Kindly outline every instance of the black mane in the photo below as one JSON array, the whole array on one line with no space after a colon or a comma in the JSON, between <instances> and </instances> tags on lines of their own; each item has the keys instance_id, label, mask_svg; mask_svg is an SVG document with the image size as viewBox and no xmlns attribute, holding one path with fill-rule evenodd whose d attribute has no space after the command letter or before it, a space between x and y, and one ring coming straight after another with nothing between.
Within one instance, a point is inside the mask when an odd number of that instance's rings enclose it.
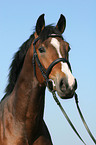
<instances>
[{"instance_id":1,"label":"black mane","mask_svg":"<svg viewBox=\"0 0 96 145\"><path fill-rule=\"evenodd\" d=\"M63 38L61 34L58 30L57 28L56 30L56 27L51 25L47 25L49 26L46 26L43 30L40 35L41 40L43 41L47 39L50 35L51 34L56 34L62 37Z\"/></svg>"},{"instance_id":2,"label":"black mane","mask_svg":"<svg viewBox=\"0 0 96 145\"><path fill-rule=\"evenodd\" d=\"M34 38L34 34L32 34L29 39L25 42L23 44L15 54L13 58L13 60L11 64L10 69L8 81L8 84L5 90L5 94L4 98L3 98L4 100L5 96L7 96L12 92L18 77L22 68L24 61L24 59L28 50L28 49L30 46ZM43 41L47 39L50 34L57 34L61 35L61 33L56 29L57 28L51 25L47 25L49 26L46 26L43 30L40 35L40 39Z\"/></svg>"},{"instance_id":3,"label":"black mane","mask_svg":"<svg viewBox=\"0 0 96 145\"><path fill-rule=\"evenodd\" d=\"M9 77L8 80L8 84L5 90L5 94L6 92L5 96L9 95L13 90L14 87L17 80L19 74L22 68L25 56L26 56L27 51L31 44L34 38L34 35L35 34L31 35L29 39L25 42L24 42L17 52L15 54L13 58L13 60L11 64L9 70L10 68L10 71L8 77Z\"/></svg>"}]
</instances>

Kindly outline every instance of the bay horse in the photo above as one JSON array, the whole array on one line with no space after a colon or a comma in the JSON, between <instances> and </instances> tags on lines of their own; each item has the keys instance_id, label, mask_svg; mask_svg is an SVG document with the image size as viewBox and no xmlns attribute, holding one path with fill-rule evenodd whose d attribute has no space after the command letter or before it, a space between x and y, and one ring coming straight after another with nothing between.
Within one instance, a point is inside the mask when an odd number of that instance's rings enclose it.
<instances>
[{"instance_id":1,"label":"bay horse","mask_svg":"<svg viewBox=\"0 0 96 145\"><path fill-rule=\"evenodd\" d=\"M75 78L72 74L71 68L68 57L70 48L69 44L63 39L62 33L64 32L66 25L66 21L65 17L61 14L61 15L56 26L50 25L45 26L44 14L39 16L36 24L35 31L30 37L19 49L14 56L12 63L10 67L9 79L8 84L6 88L5 95L0 103L0 145L51 145L53 144L48 130L46 125L43 119L44 107L45 95L45 91L46 85L51 92L52 90L57 91L58 95L63 99L72 98L74 94L77 87L77 83Z\"/></svg>"}]
</instances>

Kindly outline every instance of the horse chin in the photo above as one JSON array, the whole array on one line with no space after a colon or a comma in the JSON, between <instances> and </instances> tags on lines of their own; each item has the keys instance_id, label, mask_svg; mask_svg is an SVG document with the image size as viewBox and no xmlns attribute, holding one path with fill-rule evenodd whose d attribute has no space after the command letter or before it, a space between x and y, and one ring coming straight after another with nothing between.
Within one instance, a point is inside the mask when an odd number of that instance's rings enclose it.
<instances>
[{"instance_id":1,"label":"horse chin","mask_svg":"<svg viewBox=\"0 0 96 145\"><path fill-rule=\"evenodd\" d=\"M66 93L59 92L57 91L58 96L62 99L69 99L73 98L74 94L74 92L67 93L65 92Z\"/></svg>"}]
</instances>

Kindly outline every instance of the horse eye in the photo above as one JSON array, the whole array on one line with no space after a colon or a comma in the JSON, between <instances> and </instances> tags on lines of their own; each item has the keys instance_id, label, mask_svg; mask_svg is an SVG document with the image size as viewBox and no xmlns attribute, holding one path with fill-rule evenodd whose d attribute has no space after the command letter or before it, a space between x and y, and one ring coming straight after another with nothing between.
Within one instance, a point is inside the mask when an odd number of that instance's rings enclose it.
<instances>
[{"instance_id":1,"label":"horse eye","mask_svg":"<svg viewBox=\"0 0 96 145\"><path fill-rule=\"evenodd\" d=\"M40 53L41 53L45 52L45 48L43 47L41 47L38 49Z\"/></svg>"}]
</instances>

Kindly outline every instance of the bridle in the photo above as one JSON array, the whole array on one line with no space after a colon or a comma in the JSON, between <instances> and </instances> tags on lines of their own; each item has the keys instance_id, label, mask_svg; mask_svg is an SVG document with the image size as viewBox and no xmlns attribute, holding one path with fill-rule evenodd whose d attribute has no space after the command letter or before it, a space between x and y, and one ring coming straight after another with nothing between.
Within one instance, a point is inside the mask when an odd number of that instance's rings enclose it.
<instances>
[{"instance_id":1,"label":"bridle","mask_svg":"<svg viewBox=\"0 0 96 145\"><path fill-rule=\"evenodd\" d=\"M34 74L36 78L36 68L35 59L41 72L45 80L47 87L48 85L49 80L50 82L49 77L49 75L52 69L56 64L60 62L67 63L69 67L69 68L72 72L71 67L71 66L69 62L69 61L64 58L59 58L55 60L51 63L47 69L47 70L44 68L39 59L37 54L35 46L36 42L41 38L39 37L38 37L34 40L33 45L33 49L34 47L33 54L33 62L32 60L33 64ZM47 37L58 37L62 38L62 36L60 35L54 34L52 34Z\"/></svg>"},{"instance_id":2,"label":"bridle","mask_svg":"<svg viewBox=\"0 0 96 145\"><path fill-rule=\"evenodd\" d=\"M74 131L81 141L86 145L86 144L79 134L75 128L73 124L69 118L61 104L56 96L56 94L52 87L50 88L52 89L50 89L48 84L50 80L49 77L49 75L52 69L56 64L60 62L67 63L71 72L72 72L70 63L69 62L69 61L64 58L59 58L55 60L51 63L47 69L47 70L44 68L39 59L37 54L35 46L36 42L41 38L39 37L38 37L34 40L33 45L33 49L34 47L33 54L33 58L32 60L34 72L35 78L36 76L36 66L35 59L41 72L45 80L46 85L50 90L52 94L54 99L61 110L63 114ZM85 121L85 120L80 109L78 102L78 97L76 93L74 93L75 98L75 102L80 116L83 123L88 133L95 144L96 144L96 140L92 134L86 122ZM62 38L62 36L57 34L52 34L47 37L58 37Z\"/></svg>"}]
</instances>

